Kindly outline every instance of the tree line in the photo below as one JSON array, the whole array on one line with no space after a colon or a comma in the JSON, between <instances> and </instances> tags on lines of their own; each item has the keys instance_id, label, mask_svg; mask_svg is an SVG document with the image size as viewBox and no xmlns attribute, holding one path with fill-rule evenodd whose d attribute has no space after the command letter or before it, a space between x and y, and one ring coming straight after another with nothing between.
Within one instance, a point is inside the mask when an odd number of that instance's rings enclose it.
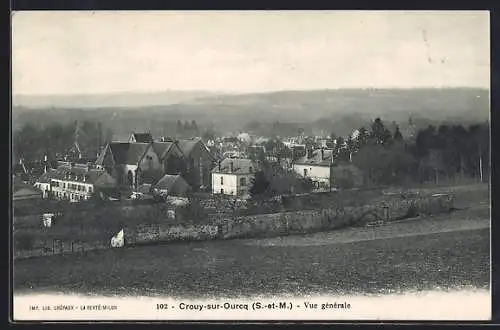
<instances>
[{"instance_id":1,"label":"tree line","mask_svg":"<svg viewBox=\"0 0 500 330\"><path fill-rule=\"evenodd\" d=\"M50 159L60 159L67 155L75 152L75 142L77 140L82 156L91 158L95 157L99 151L101 146L112 139L114 133L109 129L103 129L101 122L85 121L80 123L76 122L67 124L55 123L47 125L36 125L29 123L25 124L13 133L13 144L12 142L13 153L18 159L22 159L27 162L41 160L46 156Z\"/></svg>"},{"instance_id":2,"label":"tree line","mask_svg":"<svg viewBox=\"0 0 500 330\"><path fill-rule=\"evenodd\" d=\"M373 121L370 132L364 127L359 128L356 138L350 136L346 139L338 137L335 152L337 162L349 161L364 171L368 183L382 185L395 184L433 182L438 183L451 180L476 179L483 182L488 180L490 168L489 145L490 141L489 136L490 132L488 123L473 124L466 128L459 124L442 124L437 127L430 125L426 128L419 130L414 138L404 138L397 124L392 131L388 129L381 119L377 118Z\"/></svg>"}]
</instances>

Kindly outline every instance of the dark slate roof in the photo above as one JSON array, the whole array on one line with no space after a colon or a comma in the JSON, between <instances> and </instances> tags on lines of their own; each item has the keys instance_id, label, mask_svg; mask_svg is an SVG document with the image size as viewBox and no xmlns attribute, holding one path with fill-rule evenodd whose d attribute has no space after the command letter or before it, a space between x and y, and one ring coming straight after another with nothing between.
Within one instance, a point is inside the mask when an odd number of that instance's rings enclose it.
<instances>
[{"instance_id":1,"label":"dark slate roof","mask_svg":"<svg viewBox=\"0 0 500 330\"><path fill-rule=\"evenodd\" d=\"M55 175L56 171L55 169L49 169L46 173L42 174L38 180L37 181L37 182L42 183L49 183L53 175Z\"/></svg>"},{"instance_id":2,"label":"dark slate roof","mask_svg":"<svg viewBox=\"0 0 500 330\"><path fill-rule=\"evenodd\" d=\"M72 167L68 165L60 165L57 169L48 171L42 176L38 182L47 182L52 179L63 180L69 180L79 182L92 183L96 182L101 175L105 173L105 170L92 169L88 169L85 167L76 166Z\"/></svg>"},{"instance_id":3,"label":"dark slate roof","mask_svg":"<svg viewBox=\"0 0 500 330\"><path fill-rule=\"evenodd\" d=\"M332 162L333 150L328 149L324 149L324 157L322 158L321 148L313 151L312 156L311 158L307 158L307 152L306 155L298 159L295 163L301 165L306 165L325 166L329 166Z\"/></svg>"},{"instance_id":4,"label":"dark slate roof","mask_svg":"<svg viewBox=\"0 0 500 330\"><path fill-rule=\"evenodd\" d=\"M14 195L17 195L17 193L23 191L22 195L37 195L41 193L41 191L35 187L31 185L20 182L16 182L13 184L13 188L12 190Z\"/></svg>"},{"instance_id":5,"label":"dark slate roof","mask_svg":"<svg viewBox=\"0 0 500 330\"><path fill-rule=\"evenodd\" d=\"M153 141L153 138L151 134L149 133L132 133L132 135L135 139L135 142L140 143L149 143Z\"/></svg>"},{"instance_id":6,"label":"dark slate roof","mask_svg":"<svg viewBox=\"0 0 500 330\"><path fill-rule=\"evenodd\" d=\"M108 145L113 155L115 163L118 164L136 164L140 161L141 157L145 154L149 146L149 143L129 143L117 142L113 142Z\"/></svg>"},{"instance_id":7,"label":"dark slate roof","mask_svg":"<svg viewBox=\"0 0 500 330\"><path fill-rule=\"evenodd\" d=\"M190 187L188 183L179 175L170 175L166 174L168 175L163 176L154 186L155 189L166 190L170 193L183 193L188 190L190 189Z\"/></svg>"},{"instance_id":8,"label":"dark slate roof","mask_svg":"<svg viewBox=\"0 0 500 330\"><path fill-rule=\"evenodd\" d=\"M153 148L156 153L160 159L163 159L174 144L173 142L154 142L153 144Z\"/></svg>"},{"instance_id":9,"label":"dark slate roof","mask_svg":"<svg viewBox=\"0 0 500 330\"><path fill-rule=\"evenodd\" d=\"M189 156L198 144L202 142L200 139L182 139L177 141L177 144L182 152L185 156Z\"/></svg>"},{"instance_id":10,"label":"dark slate roof","mask_svg":"<svg viewBox=\"0 0 500 330\"><path fill-rule=\"evenodd\" d=\"M213 159L215 157L211 154L210 150L203 142L200 138L194 138L190 139L181 139L176 141L176 143L179 148L182 152L184 156L189 157L193 151L194 149L195 151L196 146L200 145L201 148L206 150L209 156Z\"/></svg>"},{"instance_id":11,"label":"dark slate roof","mask_svg":"<svg viewBox=\"0 0 500 330\"><path fill-rule=\"evenodd\" d=\"M238 158L227 158L220 162L220 171L218 165L211 171L215 173L232 174L250 174L255 173L258 166L250 159ZM233 164L233 170L231 173L231 161Z\"/></svg>"}]
</instances>

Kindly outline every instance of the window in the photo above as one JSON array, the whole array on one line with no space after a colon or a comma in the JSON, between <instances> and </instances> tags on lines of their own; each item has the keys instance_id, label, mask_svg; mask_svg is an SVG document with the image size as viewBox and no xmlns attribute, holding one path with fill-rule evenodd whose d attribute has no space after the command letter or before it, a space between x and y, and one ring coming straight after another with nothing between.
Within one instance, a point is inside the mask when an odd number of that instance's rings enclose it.
<instances>
[{"instance_id":1,"label":"window","mask_svg":"<svg viewBox=\"0 0 500 330\"><path fill-rule=\"evenodd\" d=\"M92 193L92 186L89 186L88 188L88 192L91 193Z\"/></svg>"},{"instance_id":2,"label":"window","mask_svg":"<svg viewBox=\"0 0 500 330\"><path fill-rule=\"evenodd\" d=\"M221 189L220 193L223 194L224 194L224 189Z\"/></svg>"},{"instance_id":3,"label":"window","mask_svg":"<svg viewBox=\"0 0 500 330\"><path fill-rule=\"evenodd\" d=\"M223 177L221 175L220 180L220 184L223 185L224 185Z\"/></svg>"},{"instance_id":4,"label":"window","mask_svg":"<svg viewBox=\"0 0 500 330\"><path fill-rule=\"evenodd\" d=\"M66 183L63 183L62 186L64 190L66 187Z\"/></svg>"},{"instance_id":5,"label":"window","mask_svg":"<svg viewBox=\"0 0 500 330\"><path fill-rule=\"evenodd\" d=\"M246 178L240 178L240 185L242 186L246 186Z\"/></svg>"},{"instance_id":6,"label":"window","mask_svg":"<svg viewBox=\"0 0 500 330\"><path fill-rule=\"evenodd\" d=\"M306 169L302 170L304 171L304 176L306 177L308 173L308 170Z\"/></svg>"},{"instance_id":7,"label":"window","mask_svg":"<svg viewBox=\"0 0 500 330\"><path fill-rule=\"evenodd\" d=\"M251 167L249 167L249 172L252 173L253 173L253 168Z\"/></svg>"}]
</instances>

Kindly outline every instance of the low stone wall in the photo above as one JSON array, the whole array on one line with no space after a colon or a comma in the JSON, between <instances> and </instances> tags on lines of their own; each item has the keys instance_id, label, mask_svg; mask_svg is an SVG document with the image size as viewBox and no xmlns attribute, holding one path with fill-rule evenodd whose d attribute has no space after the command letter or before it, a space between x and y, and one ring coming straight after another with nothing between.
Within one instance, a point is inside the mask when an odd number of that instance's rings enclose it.
<instances>
[{"instance_id":1,"label":"low stone wall","mask_svg":"<svg viewBox=\"0 0 500 330\"><path fill-rule=\"evenodd\" d=\"M349 226L361 226L373 223L388 222L419 215L439 214L450 211L454 205L454 200L452 194L439 194L427 196L410 196L402 194L396 194L389 196L385 196L377 201L361 206L343 206L339 204L334 207L317 210L306 210L242 216L218 219L216 223L204 225L180 225L171 223L133 224L129 227L124 228L125 245L148 244L158 242L189 241L201 241L205 240L279 236L308 233L336 229ZM62 240L56 239L23 251L16 249L14 254L16 259L34 256L41 256L80 252L111 247L111 235L102 241L92 240ZM116 228L115 235L120 229Z\"/></svg>"},{"instance_id":2,"label":"low stone wall","mask_svg":"<svg viewBox=\"0 0 500 330\"><path fill-rule=\"evenodd\" d=\"M126 228L124 231L125 237L125 244L128 245L144 244L148 243L157 242L182 241L182 240L197 241L215 239L219 236L219 227L216 225L182 226L174 226L166 224L155 224L153 225L141 225L130 229Z\"/></svg>"},{"instance_id":3,"label":"low stone wall","mask_svg":"<svg viewBox=\"0 0 500 330\"><path fill-rule=\"evenodd\" d=\"M350 207L339 207L320 210L297 211L228 218L220 220L221 230L221 237L225 239L251 237L262 237L286 235L298 233L306 233L345 227L350 226L360 226L375 222L387 222L424 214L437 214L450 211L453 205L453 198L449 195L441 195L409 198L403 195L397 195L374 204Z\"/></svg>"}]
</instances>

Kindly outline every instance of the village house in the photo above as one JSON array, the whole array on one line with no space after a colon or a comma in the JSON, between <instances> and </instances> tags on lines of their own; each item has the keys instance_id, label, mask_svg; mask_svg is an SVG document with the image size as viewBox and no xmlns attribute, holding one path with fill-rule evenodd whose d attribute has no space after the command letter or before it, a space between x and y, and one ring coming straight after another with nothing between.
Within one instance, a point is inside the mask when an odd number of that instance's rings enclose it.
<instances>
[{"instance_id":1,"label":"village house","mask_svg":"<svg viewBox=\"0 0 500 330\"><path fill-rule=\"evenodd\" d=\"M69 163L60 165L57 169L48 171L41 176L39 180L35 183L35 187L39 189L43 192L43 197L58 200L68 200L72 202L76 202L89 199L98 191L104 189L112 189L116 187L116 180L110 174L103 170L93 168L88 165L84 166L78 164Z\"/></svg>"},{"instance_id":2,"label":"village house","mask_svg":"<svg viewBox=\"0 0 500 330\"><path fill-rule=\"evenodd\" d=\"M161 165L162 173L172 175L183 174L187 171L183 153L179 147L179 145L173 140L165 140L163 141L157 141L153 142L153 149L156 153L160 161Z\"/></svg>"},{"instance_id":3,"label":"village house","mask_svg":"<svg viewBox=\"0 0 500 330\"><path fill-rule=\"evenodd\" d=\"M162 175L162 165L156 152L154 151L152 143L129 142L110 142L104 149L97 159L96 164L99 168L104 169L115 177L119 186L123 186L135 189L140 185L144 183L153 183Z\"/></svg>"},{"instance_id":4,"label":"village house","mask_svg":"<svg viewBox=\"0 0 500 330\"><path fill-rule=\"evenodd\" d=\"M212 170L212 192L215 194L221 194L242 196L248 194L251 187L253 178L255 177L256 168L253 162L249 159L237 159L227 158L217 164L219 165Z\"/></svg>"},{"instance_id":5,"label":"village house","mask_svg":"<svg viewBox=\"0 0 500 330\"><path fill-rule=\"evenodd\" d=\"M153 142L153 138L151 134L149 133L137 133L135 132L130 135L128 142L133 143L149 143Z\"/></svg>"},{"instance_id":6,"label":"village house","mask_svg":"<svg viewBox=\"0 0 500 330\"><path fill-rule=\"evenodd\" d=\"M36 202L42 199L42 195L41 191L37 188L19 181L20 180L14 180L12 189L13 197L13 202L15 206L19 206L20 204Z\"/></svg>"},{"instance_id":7,"label":"village house","mask_svg":"<svg viewBox=\"0 0 500 330\"><path fill-rule=\"evenodd\" d=\"M332 188L333 178L332 172L333 164L333 150L325 149L319 149L315 150L309 149L305 156L301 157L294 162L292 166L294 171L302 177L311 179L313 183L313 190L327 190Z\"/></svg>"},{"instance_id":8,"label":"village house","mask_svg":"<svg viewBox=\"0 0 500 330\"><path fill-rule=\"evenodd\" d=\"M168 196L183 197L187 196L188 193L191 189L187 182L179 175L173 175L165 174L152 188L154 193L165 197Z\"/></svg>"},{"instance_id":9,"label":"village house","mask_svg":"<svg viewBox=\"0 0 500 330\"><path fill-rule=\"evenodd\" d=\"M201 139L197 138L176 140L172 139L162 139L158 141L154 141L149 133L134 133L130 137L128 142L110 142L103 150L95 163L99 168L107 170L117 181L120 186L136 189L143 184L155 184L164 174L175 175L181 175L194 191L210 187L211 181L210 175L215 159ZM149 142L138 142L140 141L151 141Z\"/></svg>"},{"instance_id":10,"label":"village house","mask_svg":"<svg viewBox=\"0 0 500 330\"><path fill-rule=\"evenodd\" d=\"M191 139L187 139L177 140L176 143L183 155L186 167L186 171L183 176L187 183L191 186L194 191L203 190L209 188L211 184L211 171L215 162L215 159L201 139L197 138L193 138Z\"/></svg>"}]
</instances>

